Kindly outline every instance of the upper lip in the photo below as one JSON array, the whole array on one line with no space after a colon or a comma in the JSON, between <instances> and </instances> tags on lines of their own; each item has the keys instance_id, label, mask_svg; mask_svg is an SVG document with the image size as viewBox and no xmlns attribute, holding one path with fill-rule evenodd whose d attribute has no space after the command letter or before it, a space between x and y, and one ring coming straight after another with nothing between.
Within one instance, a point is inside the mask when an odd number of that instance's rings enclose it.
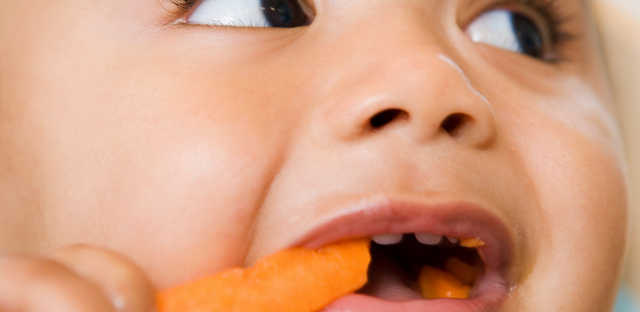
<instances>
[{"instance_id":1,"label":"upper lip","mask_svg":"<svg viewBox=\"0 0 640 312\"><path fill-rule=\"evenodd\" d=\"M514 241L511 233L505 222L487 208L479 204L463 201L427 202L412 200L393 199L385 197L349 205L343 209L338 209L339 214L330 216L322 220L298 239L292 245L315 249L334 242L346 239L393 233L430 233L455 237L463 239L470 238L477 238L484 242L483 246L477 247L479 253L483 259L486 271L500 274L509 283L507 274L513 260Z\"/></svg>"}]
</instances>

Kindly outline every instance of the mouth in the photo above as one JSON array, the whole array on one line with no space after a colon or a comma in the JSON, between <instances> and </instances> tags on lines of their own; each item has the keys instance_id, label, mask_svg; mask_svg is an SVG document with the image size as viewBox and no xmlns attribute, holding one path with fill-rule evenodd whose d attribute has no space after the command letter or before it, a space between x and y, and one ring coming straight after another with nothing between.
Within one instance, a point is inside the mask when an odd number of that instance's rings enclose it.
<instances>
[{"instance_id":1,"label":"mouth","mask_svg":"<svg viewBox=\"0 0 640 312\"><path fill-rule=\"evenodd\" d=\"M368 283L354 294L343 297L326 307L325 311L337 312L346 311L356 312L361 311L377 312L390 311L444 311L481 312L496 311L507 296L510 284L508 274L512 258L513 242L511 234L504 222L481 206L463 202L453 203L426 204L413 202L395 201L386 199L381 202L363 203L351 207L339 216L329 217L321 222L297 243L302 246L316 248L340 240L361 237L371 237L371 262L368 268Z\"/></svg>"}]
</instances>

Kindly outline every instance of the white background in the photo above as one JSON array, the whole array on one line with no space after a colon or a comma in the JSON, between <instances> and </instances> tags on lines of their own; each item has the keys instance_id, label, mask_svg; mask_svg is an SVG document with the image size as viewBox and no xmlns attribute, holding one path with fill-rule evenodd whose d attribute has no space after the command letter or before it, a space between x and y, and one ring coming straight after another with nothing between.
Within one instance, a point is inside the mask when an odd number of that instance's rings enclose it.
<instances>
[{"instance_id":1,"label":"white background","mask_svg":"<svg viewBox=\"0 0 640 312\"><path fill-rule=\"evenodd\" d=\"M610 74L613 90L620 113L620 121L627 147L631 184L631 201L632 205L631 218L631 233L625 278L635 293L637 298L640 298L640 0L592 0L597 22L602 40L604 53Z\"/></svg>"}]
</instances>

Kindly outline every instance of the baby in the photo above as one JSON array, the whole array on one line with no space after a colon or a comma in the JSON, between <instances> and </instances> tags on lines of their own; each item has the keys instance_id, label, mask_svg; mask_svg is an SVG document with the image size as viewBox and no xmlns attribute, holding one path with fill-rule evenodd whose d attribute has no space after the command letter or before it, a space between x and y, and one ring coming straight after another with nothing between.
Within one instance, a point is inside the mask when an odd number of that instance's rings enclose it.
<instances>
[{"instance_id":1,"label":"baby","mask_svg":"<svg viewBox=\"0 0 640 312\"><path fill-rule=\"evenodd\" d=\"M331 311L610 311L614 302L626 243L627 185L621 140L588 4L579 0L106 0L3 1L0 14L0 311L153 311L155 292L236 266L250 267L255 261L283 249L298 246L316 248L345 239L371 236L373 257L368 284L356 294L343 297L326 308ZM469 299L423 299L416 291L414 265L437 265L453 255L475 266L479 273ZM473 250L459 246L459 239L477 238L485 244Z\"/></svg>"}]
</instances>

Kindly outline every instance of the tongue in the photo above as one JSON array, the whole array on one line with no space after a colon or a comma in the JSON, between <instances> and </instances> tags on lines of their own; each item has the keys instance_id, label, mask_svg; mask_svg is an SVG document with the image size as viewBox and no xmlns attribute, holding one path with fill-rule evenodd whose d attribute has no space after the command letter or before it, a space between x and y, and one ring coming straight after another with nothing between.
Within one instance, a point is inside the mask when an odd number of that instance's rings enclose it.
<instances>
[{"instance_id":1,"label":"tongue","mask_svg":"<svg viewBox=\"0 0 640 312\"><path fill-rule=\"evenodd\" d=\"M424 298L416 289L415 278L411 278L411 276L384 252L372 246L371 252L372 254L372 261L369 267L368 276L369 279L366 285L357 292L359 293L391 301L404 301L415 300Z\"/></svg>"}]
</instances>

